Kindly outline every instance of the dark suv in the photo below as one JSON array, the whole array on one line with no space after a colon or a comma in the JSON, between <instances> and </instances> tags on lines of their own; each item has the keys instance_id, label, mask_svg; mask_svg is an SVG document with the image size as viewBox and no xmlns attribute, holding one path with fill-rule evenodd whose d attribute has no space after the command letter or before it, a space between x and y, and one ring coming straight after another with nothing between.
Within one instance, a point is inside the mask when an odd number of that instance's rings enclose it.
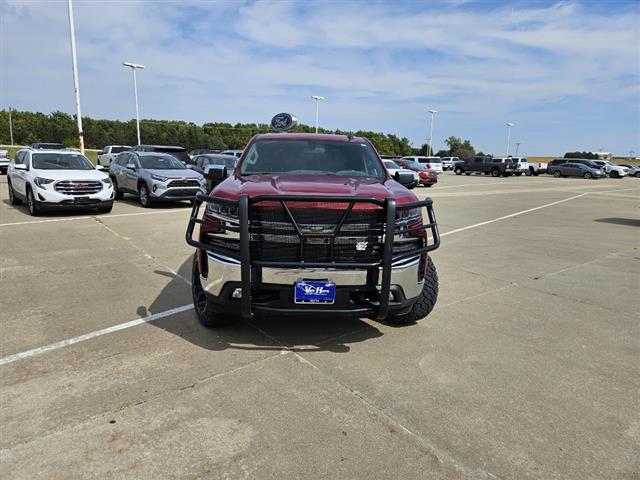
<instances>
[{"instance_id":1,"label":"dark suv","mask_svg":"<svg viewBox=\"0 0 640 480\"><path fill-rule=\"evenodd\" d=\"M440 241L431 199L420 200L388 174L371 143L366 139L352 136L296 133L257 134L249 143L232 174L225 178L227 171L223 166L209 166L207 178L222 180L208 196L198 194L187 231L187 243L197 248L193 263L192 287L195 310L200 322L207 327L224 325L236 318L269 315L370 317L396 324L412 323L428 315L434 307L438 292L438 280L435 265L427 253L438 248ZM271 126L292 125L291 117L275 116ZM207 205L201 217L201 204ZM428 220L423 223L423 210Z\"/></svg>"}]
</instances>

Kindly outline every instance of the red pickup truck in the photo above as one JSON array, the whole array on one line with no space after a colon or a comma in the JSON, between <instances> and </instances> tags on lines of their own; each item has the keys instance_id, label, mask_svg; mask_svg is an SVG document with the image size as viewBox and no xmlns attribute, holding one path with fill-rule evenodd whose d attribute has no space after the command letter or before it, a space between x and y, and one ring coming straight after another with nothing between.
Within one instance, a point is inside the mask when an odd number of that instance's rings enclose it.
<instances>
[{"instance_id":1,"label":"red pickup truck","mask_svg":"<svg viewBox=\"0 0 640 480\"><path fill-rule=\"evenodd\" d=\"M246 147L235 168L228 176L225 166L210 165L204 175L217 184L208 195L199 194L193 208L186 235L187 242L197 248L193 262L192 287L195 310L199 321L206 327L222 326L241 317L250 318L255 315L342 316L375 318L393 324L413 323L429 314L435 306L438 292L438 280L435 265L427 253L438 248L440 240L431 198L419 201L415 195L389 176L372 144L364 138L342 135L280 133L256 135ZM295 120L279 115L271 125L283 130ZM423 222L423 210L428 222Z\"/></svg>"}]
</instances>

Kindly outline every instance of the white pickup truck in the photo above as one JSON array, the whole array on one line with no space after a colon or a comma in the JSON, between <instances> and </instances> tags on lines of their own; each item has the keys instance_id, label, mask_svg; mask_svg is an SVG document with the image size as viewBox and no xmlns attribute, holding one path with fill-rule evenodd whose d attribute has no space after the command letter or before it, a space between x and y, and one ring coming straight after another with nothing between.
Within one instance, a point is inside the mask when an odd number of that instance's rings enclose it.
<instances>
[{"instance_id":1,"label":"white pickup truck","mask_svg":"<svg viewBox=\"0 0 640 480\"><path fill-rule=\"evenodd\" d=\"M131 149L131 146L117 145L110 145L105 147L104 147L103 151L98 155L98 164L108 168L111 163L121 152L126 151Z\"/></svg>"},{"instance_id":2,"label":"white pickup truck","mask_svg":"<svg viewBox=\"0 0 640 480\"><path fill-rule=\"evenodd\" d=\"M538 176L539 174L543 174L547 172L548 164L544 162L529 162L528 165L528 169L525 173L525 175L530 176Z\"/></svg>"},{"instance_id":3,"label":"white pickup truck","mask_svg":"<svg viewBox=\"0 0 640 480\"><path fill-rule=\"evenodd\" d=\"M0 174L6 174L7 172L8 166L10 161L8 157L8 150L0 150Z\"/></svg>"}]
</instances>

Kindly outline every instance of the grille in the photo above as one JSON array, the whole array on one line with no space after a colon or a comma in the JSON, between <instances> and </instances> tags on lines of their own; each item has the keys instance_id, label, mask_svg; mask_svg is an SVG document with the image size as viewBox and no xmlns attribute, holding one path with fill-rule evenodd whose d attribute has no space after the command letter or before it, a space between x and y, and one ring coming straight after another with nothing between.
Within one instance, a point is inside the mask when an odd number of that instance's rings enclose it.
<instances>
[{"instance_id":1,"label":"grille","mask_svg":"<svg viewBox=\"0 0 640 480\"><path fill-rule=\"evenodd\" d=\"M88 195L98 193L102 188L103 184L99 181L88 180L84 181L81 180L77 181L60 181L55 184L55 190L59 193L69 195Z\"/></svg>"},{"instance_id":2,"label":"grille","mask_svg":"<svg viewBox=\"0 0 640 480\"><path fill-rule=\"evenodd\" d=\"M250 240L251 258L258 261L303 262L331 262L331 236L348 207L348 203L326 202L314 203L312 209L308 202L285 202L301 231L306 234L314 234L318 236L301 238L296 233L295 226L279 202L260 202L250 208ZM382 239L383 209L366 203L364 209L354 209L347 216L334 243L334 262L365 263L381 260L383 250Z\"/></svg>"},{"instance_id":3,"label":"grille","mask_svg":"<svg viewBox=\"0 0 640 480\"><path fill-rule=\"evenodd\" d=\"M195 197L196 191L192 189L176 189L174 190L169 190L165 193L164 197L184 197L191 196Z\"/></svg>"},{"instance_id":4,"label":"grille","mask_svg":"<svg viewBox=\"0 0 640 480\"><path fill-rule=\"evenodd\" d=\"M196 180L195 179L191 180L187 179L183 179L179 180L172 180L172 181L168 183L168 188L181 187L200 187L200 183Z\"/></svg>"}]
</instances>

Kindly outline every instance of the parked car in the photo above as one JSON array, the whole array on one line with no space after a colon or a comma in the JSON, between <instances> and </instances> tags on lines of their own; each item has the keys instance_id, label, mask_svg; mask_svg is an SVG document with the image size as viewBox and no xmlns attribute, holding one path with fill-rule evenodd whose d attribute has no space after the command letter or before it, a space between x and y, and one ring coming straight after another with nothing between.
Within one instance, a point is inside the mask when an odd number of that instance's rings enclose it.
<instances>
[{"instance_id":1,"label":"parked car","mask_svg":"<svg viewBox=\"0 0 640 480\"><path fill-rule=\"evenodd\" d=\"M121 152L126 151L131 149L131 146L118 145L107 145L98 156L98 164L99 164L105 167L109 167L111 163Z\"/></svg>"},{"instance_id":2,"label":"parked car","mask_svg":"<svg viewBox=\"0 0 640 480\"><path fill-rule=\"evenodd\" d=\"M510 156L502 160L509 160L513 163L514 171L514 175L519 176L529 171L529 163L527 157L516 157Z\"/></svg>"},{"instance_id":3,"label":"parked car","mask_svg":"<svg viewBox=\"0 0 640 480\"><path fill-rule=\"evenodd\" d=\"M207 166L212 165L216 165L225 167L229 173L234 170L238 160L235 156L216 154L202 154L204 155L199 155L193 158L193 163L187 167L205 176ZM207 191L210 191L213 186L210 182L207 181Z\"/></svg>"},{"instance_id":4,"label":"parked car","mask_svg":"<svg viewBox=\"0 0 640 480\"><path fill-rule=\"evenodd\" d=\"M442 163L443 171L452 170L455 164L455 163L460 162L460 158L458 157L442 157L441 159Z\"/></svg>"},{"instance_id":5,"label":"parked car","mask_svg":"<svg viewBox=\"0 0 640 480\"><path fill-rule=\"evenodd\" d=\"M416 187L420 182L419 177L417 173L411 170L403 168L392 160L383 160L383 164L391 176L398 179L398 181L406 187L412 189ZM409 180L404 180L405 177Z\"/></svg>"},{"instance_id":6,"label":"parked car","mask_svg":"<svg viewBox=\"0 0 640 480\"><path fill-rule=\"evenodd\" d=\"M8 150L0 150L0 174L6 174L10 160L8 156Z\"/></svg>"},{"instance_id":7,"label":"parked car","mask_svg":"<svg viewBox=\"0 0 640 480\"><path fill-rule=\"evenodd\" d=\"M620 164L618 165L627 168L628 174L630 176L632 176L640 178L640 169L637 165L625 164Z\"/></svg>"},{"instance_id":8,"label":"parked car","mask_svg":"<svg viewBox=\"0 0 640 480\"><path fill-rule=\"evenodd\" d=\"M17 151L8 167L8 187L10 204L17 205L26 202L31 215L35 216L48 209L63 208L71 209L90 208L106 213L111 211L114 198L114 191L110 179L102 172L103 166L95 167L86 157L77 152L66 150L51 150L27 148Z\"/></svg>"},{"instance_id":9,"label":"parked car","mask_svg":"<svg viewBox=\"0 0 640 480\"><path fill-rule=\"evenodd\" d=\"M138 196L142 206L147 208L160 201L177 201L186 200L193 201L197 193L206 191L206 183L204 177L199 173L188 168L181 162L173 156L165 153L131 151L122 153L111 163L109 174L115 190L115 199L122 199L125 193L132 194Z\"/></svg>"},{"instance_id":10,"label":"parked car","mask_svg":"<svg viewBox=\"0 0 640 480\"><path fill-rule=\"evenodd\" d=\"M148 145L137 145L130 150L140 152L150 152L165 153L171 155L177 159L185 165L189 164L191 160L185 148L178 146L149 145Z\"/></svg>"},{"instance_id":11,"label":"parked car","mask_svg":"<svg viewBox=\"0 0 640 480\"><path fill-rule=\"evenodd\" d=\"M394 162L403 168L414 171L418 174L420 184L425 186L430 187L435 184L438 180L438 175L433 169L427 168L425 164L421 164L413 161L399 159Z\"/></svg>"},{"instance_id":12,"label":"parked car","mask_svg":"<svg viewBox=\"0 0 640 480\"><path fill-rule=\"evenodd\" d=\"M426 208L425 219L435 219L431 199L419 201L414 194L392 180L370 142L357 136L292 133L288 134L263 134L253 137L234 174L222 179L209 196L198 196L187 229L187 242L196 248L192 270L192 293L196 316L202 325L211 328L259 315L285 315L358 318L369 317L395 324L410 324L427 316L437 303L438 283L435 265L427 253L439 247L439 237L435 221L424 223L422 210ZM277 127L294 122L280 113L272 124ZM214 180L225 169L209 169ZM194 226L202 221L198 232Z\"/></svg>"},{"instance_id":13,"label":"parked car","mask_svg":"<svg viewBox=\"0 0 640 480\"><path fill-rule=\"evenodd\" d=\"M539 174L543 174L547 172L548 164L544 162L529 162L529 169L524 173L528 176L538 176Z\"/></svg>"},{"instance_id":14,"label":"parked car","mask_svg":"<svg viewBox=\"0 0 640 480\"><path fill-rule=\"evenodd\" d=\"M438 157L428 156L405 156L400 158L403 160L413 161L418 163L425 164L427 168L433 169L437 174L443 173L443 169L442 160Z\"/></svg>"},{"instance_id":15,"label":"parked car","mask_svg":"<svg viewBox=\"0 0 640 480\"><path fill-rule=\"evenodd\" d=\"M461 162L457 162L454 167L454 173L459 176L463 173L466 175L471 175L471 173L483 173L494 177L509 176L516 172L513 163L508 159L493 158L491 157L476 156Z\"/></svg>"},{"instance_id":16,"label":"parked car","mask_svg":"<svg viewBox=\"0 0 640 480\"><path fill-rule=\"evenodd\" d=\"M236 157L236 158L240 158L243 152L243 150L225 150L219 153L226 155L232 155Z\"/></svg>"},{"instance_id":17,"label":"parked car","mask_svg":"<svg viewBox=\"0 0 640 480\"><path fill-rule=\"evenodd\" d=\"M555 178L571 176L582 177L586 179L594 179L606 177L607 175L603 169L598 165L590 161L584 162L577 162L570 158L569 161L556 165L555 164L551 173Z\"/></svg>"},{"instance_id":18,"label":"parked car","mask_svg":"<svg viewBox=\"0 0 640 480\"><path fill-rule=\"evenodd\" d=\"M628 169L625 167L613 164L613 163L607 160L593 160L593 164L594 163L604 170L605 173L609 175L610 178L620 178L624 177L628 175Z\"/></svg>"},{"instance_id":19,"label":"parked car","mask_svg":"<svg viewBox=\"0 0 640 480\"><path fill-rule=\"evenodd\" d=\"M33 143L30 148L33 149L39 149L58 150L64 149L66 148L63 144L59 143Z\"/></svg>"},{"instance_id":20,"label":"parked car","mask_svg":"<svg viewBox=\"0 0 640 480\"><path fill-rule=\"evenodd\" d=\"M188 152L188 153L192 160L197 156L199 155L206 154L216 154L221 152L221 150L219 149L203 148L197 148L199 149L194 149Z\"/></svg>"}]
</instances>

